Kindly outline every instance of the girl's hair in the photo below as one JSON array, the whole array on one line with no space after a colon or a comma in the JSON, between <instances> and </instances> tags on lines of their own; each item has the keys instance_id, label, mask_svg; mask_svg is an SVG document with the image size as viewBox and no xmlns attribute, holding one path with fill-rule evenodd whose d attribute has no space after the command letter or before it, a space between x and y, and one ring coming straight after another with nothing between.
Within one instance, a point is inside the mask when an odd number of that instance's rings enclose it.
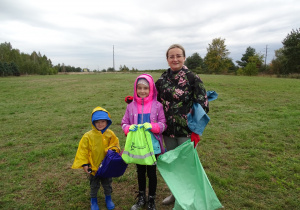
<instances>
[{"instance_id":1,"label":"girl's hair","mask_svg":"<svg viewBox=\"0 0 300 210\"><path fill-rule=\"evenodd\" d=\"M186 57L185 54L185 49L183 48L184 47L179 44L172 44L168 49L166 53L166 57L168 58L168 54L169 50L176 48L178 48L182 50L183 52L183 56Z\"/></svg>"}]
</instances>

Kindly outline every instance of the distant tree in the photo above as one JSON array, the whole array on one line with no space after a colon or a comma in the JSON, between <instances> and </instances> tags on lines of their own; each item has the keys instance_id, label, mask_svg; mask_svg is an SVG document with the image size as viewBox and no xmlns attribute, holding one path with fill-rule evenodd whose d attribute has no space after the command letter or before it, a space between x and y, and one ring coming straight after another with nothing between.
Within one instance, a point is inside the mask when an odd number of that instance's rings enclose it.
<instances>
[{"instance_id":1,"label":"distant tree","mask_svg":"<svg viewBox=\"0 0 300 210\"><path fill-rule=\"evenodd\" d=\"M197 68L198 67L203 68L204 62L200 55L196 52L197 53L193 53L192 56L187 57L185 61L185 65L191 70L196 70Z\"/></svg>"},{"instance_id":2,"label":"distant tree","mask_svg":"<svg viewBox=\"0 0 300 210\"><path fill-rule=\"evenodd\" d=\"M295 30L293 29L282 42L283 46L283 48L282 52L285 57L286 60L285 67L288 73L300 73L300 28Z\"/></svg>"},{"instance_id":3,"label":"distant tree","mask_svg":"<svg viewBox=\"0 0 300 210\"><path fill-rule=\"evenodd\" d=\"M232 60L231 58L230 60L229 63L230 61L230 66L228 70L228 73L234 73L235 74L238 69L238 65L237 67Z\"/></svg>"},{"instance_id":4,"label":"distant tree","mask_svg":"<svg viewBox=\"0 0 300 210\"><path fill-rule=\"evenodd\" d=\"M244 70L242 68L238 68L237 72L236 70L236 75L240 76L243 75L244 75Z\"/></svg>"},{"instance_id":5,"label":"distant tree","mask_svg":"<svg viewBox=\"0 0 300 210\"><path fill-rule=\"evenodd\" d=\"M129 70L129 68L125 65L121 66L123 65L120 65L119 70L119 71L124 72L128 72Z\"/></svg>"},{"instance_id":6,"label":"distant tree","mask_svg":"<svg viewBox=\"0 0 300 210\"><path fill-rule=\"evenodd\" d=\"M76 67L74 71L77 72L81 72L83 70L79 67L77 67L77 69Z\"/></svg>"},{"instance_id":7,"label":"distant tree","mask_svg":"<svg viewBox=\"0 0 300 210\"><path fill-rule=\"evenodd\" d=\"M246 66L244 68L244 74L249 76L253 76L258 74L260 68L261 68L263 61L263 56L258 54L254 54L256 55L251 56L248 58L248 62Z\"/></svg>"},{"instance_id":8,"label":"distant tree","mask_svg":"<svg viewBox=\"0 0 300 210\"><path fill-rule=\"evenodd\" d=\"M200 66L199 67L195 67L197 68L192 70L193 71L197 74L205 73L203 68Z\"/></svg>"},{"instance_id":9,"label":"distant tree","mask_svg":"<svg viewBox=\"0 0 300 210\"><path fill-rule=\"evenodd\" d=\"M278 74L276 75L282 74L286 74L288 73L288 69L287 69L285 64L287 63L286 58L283 53L283 48L279 48L281 49L275 50L275 57L271 62L270 69L271 73Z\"/></svg>"},{"instance_id":10,"label":"distant tree","mask_svg":"<svg viewBox=\"0 0 300 210\"><path fill-rule=\"evenodd\" d=\"M138 71L139 70L132 67L131 71L134 72Z\"/></svg>"},{"instance_id":11,"label":"distant tree","mask_svg":"<svg viewBox=\"0 0 300 210\"><path fill-rule=\"evenodd\" d=\"M107 70L107 72L114 72L116 70L112 67L109 67Z\"/></svg>"},{"instance_id":12,"label":"distant tree","mask_svg":"<svg viewBox=\"0 0 300 210\"><path fill-rule=\"evenodd\" d=\"M243 55L241 59L241 61L236 61L236 62L239 66L243 68L243 67L247 67L246 66L249 61L248 62L249 58L249 57L254 56L256 53L255 49L249 46L246 50L246 51Z\"/></svg>"},{"instance_id":13,"label":"distant tree","mask_svg":"<svg viewBox=\"0 0 300 210\"><path fill-rule=\"evenodd\" d=\"M204 62L209 73L217 73L215 74L227 73L227 72L231 65L230 59L228 56L230 53L226 47L225 43L225 39L217 38L212 40L212 44L209 44L209 46L207 49L207 53L204 59Z\"/></svg>"},{"instance_id":14,"label":"distant tree","mask_svg":"<svg viewBox=\"0 0 300 210\"><path fill-rule=\"evenodd\" d=\"M17 63L11 62L9 66L10 72L11 70L11 75L16 76L20 76L20 74L18 66L15 64Z\"/></svg>"},{"instance_id":15,"label":"distant tree","mask_svg":"<svg viewBox=\"0 0 300 210\"><path fill-rule=\"evenodd\" d=\"M12 44L11 46L10 42L3 42L5 43L1 43L0 46L0 61L5 62L11 61L10 60L10 58L9 58L11 50L12 50Z\"/></svg>"},{"instance_id":16,"label":"distant tree","mask_svg":"<svg viewBox=\"0 0 300 210\"><path fill-rule=\"evenodd\" d=\"M48 56L43 55L39 52L34 51L30 54L20 53L19 49L13 49L10 43L5 42L0 44L0 62L2 62L2 68L1 72L3 76L26 74L40 74L44 75L49 74L54 74L58 72L67 71L80 71L82 69L69 66L65 67L60 65L53 67L51 60L46 57Z\"/></svg>"},{"instance_id":17,"label":"distant tree","mask_svg":"<svg viewBox=\"0 0 300 210\"><path fill-rule=\"evenodd\" d=\"M256 68L256 64L253 62L247 62L249 63L245 66L247 67L244 67L244 71L243 69L245 75L252 76L257 75L258 73L258 69Z\"/></svg>"},{"instance_id":18,"label":"distant tree","mask_svg":"<svg viewBox=\"0 0 300 210\"><path fill-rule=\"evenodd\" d=\"M65 73L66 72L66 68L64 64L65 63L62 63L61 70L61 72Z\"/></svg>"},{"instance_id":19,"label":"distant tree","mask_svg":"<svg viewBox=\"0 0 300 210\"><path fill-rule=\"evenodd\" d=\"M5 75L4 63L0 61L0 76L2 77L6 76Z\"/></svg>"}]
</instances>

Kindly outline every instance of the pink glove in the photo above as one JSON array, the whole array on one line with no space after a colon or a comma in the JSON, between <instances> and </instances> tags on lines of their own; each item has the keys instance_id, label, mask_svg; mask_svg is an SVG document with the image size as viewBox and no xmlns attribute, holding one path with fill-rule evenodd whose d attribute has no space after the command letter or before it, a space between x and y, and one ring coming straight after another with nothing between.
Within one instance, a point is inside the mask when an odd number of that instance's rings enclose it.
<instances>
[{"instance_id":1,"label":"pink glove","mask_svg":"<svg viewBox=\"0 0 300 210\"><path fill-rule=\"evenodd\" d=\"M194 142L194 148L195 148L200 140L200 136L197 134L193 132L192 131L191 137L191 141Z\"/></svg>"},{"instance_id":2,"label":"pink glove","mask_svg":"<svg viewBox=\"0 0 300 210\"><path fill-rule=\"evenodd\" d=\"M159 123L151 123L152 127L152 129L150 129L151 132L157 134L160 132L160 128L158 124Z\"/></svg>"}]
</instances>

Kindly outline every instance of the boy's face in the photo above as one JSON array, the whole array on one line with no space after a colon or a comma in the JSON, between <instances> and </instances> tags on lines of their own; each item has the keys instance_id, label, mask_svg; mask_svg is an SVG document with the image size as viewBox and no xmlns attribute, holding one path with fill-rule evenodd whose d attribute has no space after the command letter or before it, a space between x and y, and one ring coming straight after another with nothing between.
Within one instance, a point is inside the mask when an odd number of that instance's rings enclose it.
<instances>
[{"instance_id":1,"label":"boy's face","mask_svg":"<svg viewBox=\"0 0 300 210\"><path fill-rule=\"evenodd\" d=\"M107 120L98 120L94 121L95 127L98 129L96 130L100 130L100 131L104 129L107 125Z\"/></svg>"},{"instance_id":2,"label":"boy's face","mask_svg":"<svg viewBox=\"0 0 300 210\"><path fill-rule=\"evenodd\" d=\"M137 87L137 93L138 97L143 98L147 97L148 95L149 97L149 93L150 91L149 86L147 86L143 84L138 84Z\"/></svg>"}]
</instances>

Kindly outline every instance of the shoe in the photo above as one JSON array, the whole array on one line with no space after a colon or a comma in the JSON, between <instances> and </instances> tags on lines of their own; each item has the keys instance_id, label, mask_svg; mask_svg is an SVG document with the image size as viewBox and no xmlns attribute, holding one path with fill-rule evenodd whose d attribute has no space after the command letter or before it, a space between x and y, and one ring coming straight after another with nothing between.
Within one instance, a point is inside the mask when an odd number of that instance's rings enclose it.
<instances>
[{"instance_id":1,"label":"shoe","mask_svg":"<svg viewBox=\"0 0 300 210\"><path fill-rule=\"evenodd\" d=\"M146 202L145 193L144 191L140 191L138 195L137 196L138 200L131 208L131 210L138 210L145 206Z\"/></svg>"},{"instance_id":2,"label":"shoe","mask_svg":"<svg viewBox=\"0 0 300 210\"><path fill-rule=\"evenodd\" d=\"M91 198L91 210L99 210L99 207L97 202L97 198Z\"/></svg>"},{"instance_id":3,"label":"shoe","mask_svg":"<svg viewBox=\"0 0 300 210\"><path fill-rule=\"evenodd\" d=\"M171 195L165 198L162 202L163 205L169 205L174 203L175 202L175 198L172 193Z\"/></svg>"},{"instance_id":4,"label":"shoe","mask_svg":"<svg viewBox=\"0 0 300 210\"><path fill-rule=\"evenodd\" d=\"M155 196L149 196L148 201L148 203L147 210L156 210L155 201Z\"/></svg>"},{"instance_id":5,"label":"shoe","mask_svg":"<svg viewBox=\"0 0 300 210\"><path fill-rule=\"evenodd\" d=\"M111 195L107 195L106 197L105 195L105 200L107 209L110 210L114 209L115 207L115 206L111 198Z\"/></svg>"}]
</instances>

